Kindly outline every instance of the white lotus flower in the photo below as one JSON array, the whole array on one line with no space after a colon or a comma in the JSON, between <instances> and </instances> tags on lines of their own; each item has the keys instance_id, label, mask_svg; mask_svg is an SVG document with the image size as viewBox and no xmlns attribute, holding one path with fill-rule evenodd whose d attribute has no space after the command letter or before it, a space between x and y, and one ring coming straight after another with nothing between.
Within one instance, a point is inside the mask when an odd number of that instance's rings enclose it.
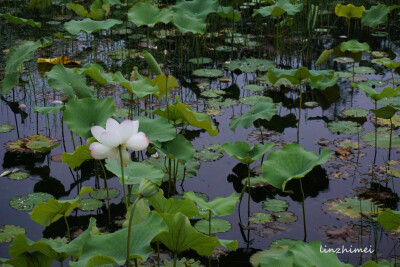
<instances>
[{"instance_id":1,"label":"white lotus flower","mask_svg":"<svg viewBox=\"0 0 400 267\"><path fill-rule=\"evenodd\" d=\"M129 154L127 149L138 151L142 150L148 147L149 143L149 140L143 132L138 132L139 125L139 121L124 120L120 125L116 120L109 118L106 124L106 129L99 126L95 126L91 127L91 134L100 142L95 142L90 145L91 156L96 159L103 159L107 158L110 160L117 160L120 165L119 145L121 146L123 162L125 166L129 160Z\"/></svg>"}]
</instances>

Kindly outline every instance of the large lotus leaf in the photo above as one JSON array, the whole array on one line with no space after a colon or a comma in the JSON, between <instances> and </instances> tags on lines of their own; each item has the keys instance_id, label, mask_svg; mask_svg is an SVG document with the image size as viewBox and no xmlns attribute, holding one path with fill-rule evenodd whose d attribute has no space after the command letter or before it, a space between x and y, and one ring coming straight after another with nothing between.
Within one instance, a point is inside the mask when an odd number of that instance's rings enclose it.
<instances>
[{"instance_id":1,"label":"large lotus leaf","mask_svg":"<svg viewBox=\"0 0 400 267\"><path fill-rule=\"evenodd\" d=\"M381 226L386 230L395 230L399 229L400 225L400 211L393 210L389 209L387 209L379 214L377 219Z\"/></svg>"},{"instance_id":2,"label":"large lotus leaf","mask_svg":"<svg viewBox=\"0 0 400 267\"><path fill-rule=\"evenodd\" d=\"M212 213L212 215L219 216L226 216L231 214L234 212L235 206L236 204L239 200L238 196L234 193L228 197L225 198L221 197L217 197L212 200L213 201L207 202L202 198L198 196L192 191L188 192L184 192L184 199L189 199L195 202L199 207L200 208L204 210L210 210ZM203 216L207 219L208 219L208 213Z\"/></svg>"},{"instance_id":3,"label":"large lotus leaf","mask_svg":"<svg viewBox=\"0 0 400 267\"><path fill-rule=\"evenodd\" d=\"M182 11L178 12L174 13L173 21L174 25L178 28L181 33L185 33L190 32L194 34L204 34L206 31L207 24L205 20L205 19L192 16Z\"/></svg>"},{"instance_id":4,"label":"large lotus leaf","mask_svg":"<svg viewBox=\"0 0 400 267\"><path fill-rule=\"evenodd\" d=\"M311 87L315 89L324 90L335 85L337 82L339 78L339 76L336 76L336 75L332 77L326 76L324 76L324 78L315 82L310 81L310 83Z\"/></svg>"},{"instance_id":5,"label":"large lotus leaf","mask_svg":"<svg viewBox=\"0 0 400 267\"><path fill-rule=\"evenodd\" d=\"M391 140L391 147L394 148L400 148L400 136L396 134L392 133L392 134L391 138L389 132L383 132L381 133L377 133L377 143L376 147L381 148L389 148L390 142L390 138ZM361 137L363 141L372 146L375 147L375 134L374 132L370 132L365 134Z\"/></svg>"},{"instance_id":6,"label":"large lotus leaf","mask_svg":"<svg viewBox=\"0 0 400 267\"><path fill-rule=\"evenodd\" d=\"M24 62L32 60L34 56L35 51L41 46L41 41L32 42L34 41L26 41L22 43L11 47L7 54L7 58L5 70L5 76L2 82L2 87L1 92L3 96L9 93L19 81L19 74L22 68Z\"/></svg>"},{"instance_id":7,"label":"large lotus leaf","mask_svg":"<svg viewBox=\"0 0 400 267\"><path fill-rule=\"evenodd\" d=\"M321 54L317 60L315 64L315 66L318 66L328 61L328 60L330 56L333 53L333 49L328 49L330 50L324 50Z\"/></svg>"},{"instance_id":8,"label":"large lotus leaf","mask_svg":"<svg viewBox=\"0 0 400 267\"><path fill-rule=\"evenodd\" d=\"M262 166L263 176L267 181L270 184L276 188L284 190L287 182L296 178L302 178L314 168L314 167L325 163L331 159L331 151L326 148L322 149L321 153L319 156L314 152L306 151L304 148L297 144L290 144L283 146L280 150L276 150L268 154L267 160L263 162Z\"/></svg>"},{"instance_id":9,"label":"large lotus leaf","mask_svg":"<svg viewBox=\"0 0 400 267\"><path fill-rule=\"evenodd\" d=\"M358 7L353 5L353 4L344 5L340 4L337 4L335 8L335 14L340 17L344 17L348 19L355 18L360 18L362 17L365 10L365 7L363 6Z\"/></svg>"},{"instance_id":10,"label":"large lotus leaf","mask_svg":"<svg viewBox=\"0 0 400 267\"><path fill-rule=\"evenodd\" d=\"M183 135L177 135L176 138L170 141L164 142L159 146L157 147L160 153L161 153L167 157L173 159L177 159L185 162L192 159L195 151L194 150L192 143L186 139Z\"/></svg>"},{"instance_id":11,"label":"large lotus leaf","mask_svg":"<svg viewBox=\"0 0 400 267\"><path fill-rule=\"evenodd\" d=\"M205 20L208 14L217 12L219 5L218 1L214 0L191 0L193 1L178 0L175 6L173 6L173 10L175 13L179 13L179 17L183 14L187 15L189 17L199 18L203 20Z\"/></svg>"},{"instance_id":12,"label":"large lotus leaf","mask_svg":"<svg viewBox=\"0 0 400 267\"><path fill-rule=\"evenodd\" d=\"M259 9L255 9L254 12L253 16L259 14L260 14L265 17L269 16L278 17L279 17L285 13L292 16L301 11L303 7L303 4L292 4L290 0L278 0L272 5L263 7Z\"/></svg>"},{"instance_id":13,"label":"large lotus leaf","mask_svg":"<svg viewBox=\"0 0 400 267\"><path fill-rule=\"evenodd\" d=\"M173 105L169 105L168 109L163 109L159 108L152 113L158 115L163 116L163 117L176 122L180 122L186 124L206 130L211 136L216 136L218 133L218 128L212 125L210 117L206 114L198 112L192 110L192 108L182 103L178 103Z\"/></svg>"},{"instance_id":14,"label":"large lotus leaf","mask_svg":"<svg viewBox=\"0 0 400 267\"><path fill-rule=\"evenodd\" d=\"M62 162L67 164L69 168L74 169L80 166L83 162L87 160L92 159L92 157L89 149L90 143L84 145L77 146L73 153L69 153L65 152L62 155Z\"/></svg>"},{"instance_id":15,"label":"large lotus leaf","mask_svg":"<svg viewBox=\"0 0 400 267\"><path fill-rule=\"evenodd\" d=\"M290 81L294 85L299 85L302 80L308 79L312 82L316 82L320 80L324 79L324 77L333 78L334 76L334 70L325 70L319 71L309 70L305 67L301 67L297 69L285 70L274 68L270 68L267 74L268 80L274 84L277 83L280 79L284 78Z\"/></svg>"},{"instance_id":16,"label":"large lotus leaf","mask_svg":"<svg viewBox=\"0 0 400 267\"><path fill-rule=\"evenodd\" d=\"M41 28L42 24L41 22L35 22L34 20L30 19L26 19L13 16L12 15L8 13L4 14L0 13L0 17L4 18L5 19L11 23L17 25L28 25L32 27L36 27Z\"/></svg>"},{"instance_id":17,"label":"large lotus leaf","mask_svg":"<svg viewBox=\"0 0 400 267\"><path fill-rule=\"evenodd\" d=\"M162 190L160 189L158 193L152 197L148 198L149 202L156 211L160 213L165 213L174 214L179 212L190 218L194 216L201 216L197 208L192 200L188 199L181 200L181 199L177 200L170 198L165 198Z\"/></svg>"},{"instance_id":18,"label":"large lotus leaf","mask_svg":"<svg viewBox=\"0 0 400 267\"><path fill-rule=\"evenodd\" d=\"M382 261L376 262L371 260L366 262L360 267L392 267L396 265L392 264L385 260L380 260Z\"/></svg>"},{"instance_id":19,"label":"large lotus leaf","mask_svg":"<svg viewBox=\"0 0 400 267\"><path fill-rule=\"evenodd\" d=\"M391 106L386 106L378 109L371 109L371 110L376 116L376 117L385 119L387 120L392 118L400 109L395 108Z\"/></svg>"},{"instance_id":20,"label":"large lotus leaf","mask_svg":"<svg viewBox=\"0 0 400 267\"><path fill-rule=\"evenodd\" d=\"M78 261L69 263L71 267L87 267L102 266L108 264L117 264L121 266L125 264L127 253L127 245L128 227L113 233L97 235L91 235L85 243ZM150 245L151 241L157 236L162 235L167 229L167 228L161 217L156 214L152 213L147 219L131 227L130 249L129 254L130 258L137 258L146 261L148 257L153 251Z\"/></svg>"},{"instance_id":21,"label":"large lotus leaf","mask_svg":"<svg viewBox=\"0 0 400 267\"><path fill-rule=\"evenodd\" d=\"M121 72L120 73L119 71L115 73L113 78L115 82L116 82L121 85L131 93L135 94L136 96L140 98L158 92L159 88L157 86L153 86L149 80L145 79L143 79L135 81L129 81L124 78Z\"/></svg>"},{"instance_id":22,"label":"large lotus leaf","mask_svg":"<svg viewBox=\"0 0 400 267\"><path fill-rule=\"evenodd\" d=\"M400 66L400 62L395 62L388 58L381 58L376 61L377 64L383 65L388 68L392 70L395 69L399 68Z\"/></svg>"},{"instance_id":23,"label":"large lotus leaf","mask_svg":"<svg viewBox=\"0 0 400 267\"><path fill-rule=\"evenodd\" d=\"M6 267L10 266L27 267L52 267L53 265L53 259L39 252L36 251L31 253L27 252L26 252L18 256L4 262L3 266Z\"/></svg>"},{"instance_id":24,"label":"large lotus leaf","mask_svg":"<svg viewBox=\"0 0 400 267\"><path fill-rule=\"evenodd\" d=\"M66 104L66 108L64 112L64 121L67 125L68 129L75 132L79 136L85 139L89 139L92 135L90 129L93 126L99 125L100 126L104 125L107 119L112 116L115 112L114 101L112 98L101 99L87 98L82 99L72 99Z\"/></svg>"},{"instance_id":25,"label":"large lotus leaf","mask_svg":"<svg viewBox=\"0 0 400 267\"><path fill-rule=\"evenodd\" d=\"M129 161L126 167L124 167L124 172L125 184L131 185L132 184L140 184L142 180L146 178L160 185L164 176L164 172L160 170L156 167L150 164L143 162L137 162ZM106 160L106 168L117 176L122 184L122 180L121 167L116 161L112 161Z\"/></svg>"},{"instance_id":26,"label":"large lotus leaf","mask_svg":"<svg viewBox=\"0 0 400 267\"><path fill-rule=\"evenodd\" d=\"M362 82L357 84L355 83L351 83L352 86L356 86L357 87L367 95L367 96L375 101L378 101L384 98L388 98L397 96L398 95L400 90L400 86L395 89L391 88L393 87L388 87L384 88L381 92L379 92L369 86L367 82Z\"/></svg>"},{"instance_id":27,"label":"large lotus leaf","mask_svg":"<svg viewBox=\"0 0 400 267\"><path fill-rule=\"evenodd\" d=\"M390 12L390 8L387 6L383 4L379 4L375 6L371 6L371 8L370 9L365 11L363 16L361 20L362 24L372 28L374 28L379 25L385 23L387 20L387 16Z\"/></svg>"},{"instance_id":28,"label":"large lotus leaf","mask_svg":"<svg viewBox=\"0 0 400 267\"><path fill-rule=\"evenodd\" d=\"M229 6L219 6L217 13L221 18L232 20L235 22L239 21L241 18L241 13L237 11L234 10L233 7Z\"/></svg>"},{"instance_id":29,"label":"large lotus leaf","mask_svg":"<svg viewBox=\"0 0 400 267\"><path fill-rule=\"evenodd\" d=\"M90 34L91 33L97 32L101 30L107 30L111 28L116 25L122 24L122 21L113 19L109 19L101 21L96 21L89 18L86 18L86 19L79 21L72 20L68 22L64 23L64 28L71 34L77 34L81 31L83 31Z\"/></svg>"},{"instance_id":30,"label":"large lotus leaf","mask_svg":"<svg viewBox=\"0 0 400 267\"><path fill-rule=\"evenodd\" d=\"M340 46L340 49L342 52L349 51L353 53L356 53L364 51L364 52L369 53L370 47L365 41L365 43L361 43L356 40L351 40L346 42L342 42Z\"/></svg>"},{"instance_id":31,"label":"large lotus leaf","mask_svg":"<svg viewBox=\"0 0 400 267\"><path fill-rule=\"evenodd\" d=\"M174 214L162 213L158 214L163 217L164 221L168 227L169 232L164 232L158 235L156 239L162 242L166 246L174 253L178 254L189 249L193 249L200 255L211 256L213 253L215 248L221 244L218 239L218 237L210 237L196 231L186 216L180 212Z\"/></svg>"},{"instance_id":32,"label":"large lotus leaf","mask_svg":"<svg viewBox=\"0 0 400 267\"><path fill-rule=\"evenodd\" d=\"M266 152L271 151L273 147L276 144L272 143L267 143L263 145L255 144L251 149L248 143L243 141L235 141L237 142L232 142L226 143L221 146L221 151L226 152L231 158L232 156L245 164L250 164L255 161L261 158Z\"/></svg>"},{"instance_id":33,"label":"large lotus leaf","mask_svg":"<svg viewBox=\"0 0 400 267\"><path fill-rule=\"evenodd\" d=\"M331 132L336 133L351 134L355 134L360 132L364 129L358 123L351 121L340 121L336 122L329 122L327 125L328 128Z\"/></svg>"},{"instance_id":34,"label":"large lotus leaf","mask_svg":"<svg viewBox=\"0 0 400 267\"><path fill-rule=\"evenodd\" d=\"M176 78L175 78L172 76L168 76L168 79L165 74L161 74L161 75L156 76L151 82L153 86L157 86L159 88L158 92L155 92L154 95L156 95L157 99L160 100L166 95L166 93L175 88L179 87L179 85L177 82Z\"/></svg>"},{"instance_id":35,"label":"large lotus leaf","mask_svg":"<svg viewBox=\"0 0 400 267\"><path fill-rule=\"evenodd\" d=\"M315 241L308 243L298 240L290 244L286 244L281 246L273 247L268 250L264 250L256 253L249 259L253 266L279 266L292 267L315 266L338 267L340 266L347 267L353 266L350 264L346 264L340 261L336 253L333 252L321 253L320 249L322 245L320 241Z\"/></svg>"},{"instance_id":36,"label":"large lotus leaf","mask_svg":"<svg viewBox=\"0 0 400 267\"><path fill-rule=\"evenodd\" d=\"M100 85L110 84L114 84L117 82L114 82L112 73L105 73L103 68L100 65L96 64L86 64L80 69L78 71L85 74L91 78L95 81Z\"/></svg>"},{"instance_id":37,"label":"large lotus leaf","mask_svg":"<svg viewBox=\"0 0 400 267\"><path fill-rule=\"evenodd\" d=\"M4 229L0 229L0 243L4 243L11 242L14 237L20 234L25 234L25 229L19 226L10 225L6 225L5 224Z\"/></svg>"},{"instance_id":38,"label":"large lotus leaf","mask_svg":"<svg viewBox=\"0 0 400 267\"><path fill-rule=\"evenodd\" d=\"M29 214L32 220L40 224L41 225L48 226L59 219L63 217L67 217L73 209L74 210L78 205L81 201L82 196L93 191L92 187L82 187L82 188L79 194L76 198L69 200L59 200L51 199L46 202L40 202Z\"/></svg>"},{"instance_id":39,"label":"large lotus leaf","mask_svg":"<svg viewBox=\"0 0 400 267\"><path fill-rule=\"evenodd\" d=\"M229 125L229 129L234 130L239 126L244 127L242 128L247 129L252 126L253 122L259 119L267 120L269 121L274 115L278 113L278 109L277 109L275 104L270 102L259 101L243 115L237 117L231 121Z\"/></svg>"},{"instance_id":40,"label":"large lotus leaf","mask_svg":"<svg viewBox=\"0 0 400 267\"><path fill-rule=\"evenodd\" d=\"M168 121L168 120L162 117L158 117L154 119L149 118L144 116L138 116L132 120L139 120L139 132L144 132L149 139L151 143L162 142L173 140L176 136L176 130Z\"/></svg>"},{"instance_id":41,"label":"large lotus leaf","mask_svg":"<svg viewBox=\"0 0 400 267\"><path fill-rule=\"evenodd\" d=\"M67 5L68 9L72 10L73 11L79 16L84 17L91 18L95 20L102 20L109 14L110 8L110 3L104 3L103 5L103 0L95 0L90 7L90 12L85 9L82 5L78 4L73 4L71 3Z\"/></svg>"},{"instance_id":42,"label":"large lotus leaf","mask_svg":"<svg viewBox=\"0 0 400 267\"><path fill-rule=\"evenodd\" d=\"M227 64L223 65L225 66L231 71L239 70L243 72L248 73L259 71L267 71L271 67L275 67L276 64L272 61L263 59L251 58L244 58L242 59L236 59Z\"/></svg>"},{"instance_id":43,"label":"large lotus leaf","mask_svg":"<svg viewBox=\"0 0 400 267\"><path fill-rule=\"evenodd\" d=\"M150 2L137 2L133 7L129 9L128 14L128 20L133 22L136 26L141 27L139 26L145 25L149 27L154 27L158 23L162 23L166 24L172 21L173 15L173 11L169 8L159 9Z\"/></svg>"},{"instance_id":44,"label":"large lotus leaf","mask_svg":"<svg viewBox=\"0 0 400 267\"><path fill-rule=\"evenodd\" d=\"M55 89L60 90L65 94L66 94L71 98L75 98L75 92L78 98L93 97L93 88L86 86L86 79L84 75L76 72L72 69L66 68L62 65L58 65L54 66L50 72L46 72L48 79L48 83L50 87Z\"/></svg>"},{"instance_id":45,"label":"large lotus leaf","mask_svg":"<svg viewBox=\"0 0 400 267\"><path fill-rule=\"evenodd\" d=\"M341 214L349 217L354 219L356 218L360 218L362 214L369 216L371 216L375 214L379 211L379 207L370 200L363 200L355 198L344 198L344 200L340 199L336 201L332 201L324 204L327 205L329 210L333 210Z\"/></svg>"},{"instance_id":46,"label":"large lotus leaf","mask_svg":"<svg viewBox=\"0 0 400 267\"><path fill-rule=\"evenodd\" d=\"M42 115L53 114L57 114L60 110L64 110L65 109L64 105L56 105L58 106L50 107L41 107L35 106L33 107L33 111L34 113L38 112Z\"/></svg>"},{"instance_id":47,"label":"large lotus leaf","mask_svg":"<svg viewBox=\"0 0 400 267\"><path fill-rule=\"evenodd\" d=\"M32 8L43 9L44 9L51 6L52 4L52 0L30 0L29 4L28 2L28 7Z\"/></svg>"}]
</instances>

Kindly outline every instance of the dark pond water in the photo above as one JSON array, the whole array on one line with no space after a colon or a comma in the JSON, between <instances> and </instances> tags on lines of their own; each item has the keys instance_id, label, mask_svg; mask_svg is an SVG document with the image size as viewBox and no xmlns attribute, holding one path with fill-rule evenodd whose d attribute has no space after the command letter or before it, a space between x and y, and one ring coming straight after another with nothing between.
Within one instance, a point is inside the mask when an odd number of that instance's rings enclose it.
<instances>
[{"instance_id":1,"label":"dark pond water","mask_svg":"<svg viewBox=\"0 0 400 267\"><path fill-rule=\"evenodd\" d=\"M224 76L231 78L232 82L222 83L217 79L199 79L191 75L196 66L185 62L199 54L214 60L205 67L221 69L224 62L243 57L261 57L277 61L279 68L297 68L303 64L311 68L322 50L333 48L345 39L336 38L344 32L339 23L338 28L328 28L328 33L317 34L310 44L314 48L309 50L310 60L304 60L296 46L297 39L287 39L281 45L280 51L275 47L273 38L256 35L250 40L262 40L263 44L253 48L238 44L239 52L231 53L215 52L214 47L223 44L224 37L216 40L201 39L201 49L196 53L193 48L194 38L190 36L183 39L172 37L158 39L152 34L150 45L156 45L157 49L150 50L160 63L166 62L173 76L177 77L181 87L172 93L180 96L181 101L202 112L208 109L206 98L200 95L199 82L210 82L208 89L220 89L226 92L224 98L238 101L233 107L221 108L222 114L212 116L214 125L218 125L219 135L211 138L207 132L189 127L186 136L198 150L215 142L220 144L233 141L246 141L251 144L260 143L259 133L254 126L247 130L238 127L234 133L227 127L233 116L245 113L251 106L239 102L240 98L256 94L271 97L275 103L282 102L278 114L269 122L263 122L266 142L274 142L280 145L296 142L298 107L298 95L295 89L267 86L260 92L244 91L243 86L250 83L261 84L255 79L264 73L238 73L224 70ZM60 199L70 199L76 196L82 186L96 186L92 163L87 163L77 171L71 170L64 164L52 161L51 156L73 151L70 132L61 122L61 114L45 116L32 112L35 102L26 66L22 76L24 83L0 101L0 123L14 125L14 131L0 134L0 144L35 134L55 137L60 141L60 145L47 154L29 154L10 152L1 144L0 149L1 172L17 168L29 173L30 178L20 181L11 180L6 177L0 177L0 225L18 225L26 229L27 235L32 240L51 237L64 236L66 230L62 220L46 228L31 221L27 211L15 210L8 205L11 198L35 192L47 192ZM329 210L327 205L331 200L357 196L363 198L378 197L378 192L385 192L386 196L379 200L388 207L398 210L398 192L400 188L398 180L382 181L384 174L378 173L375 182L371 179L371 167L374 160L374 148L360 140L360 151L354 149L353 154L342 159L336 154L329 163L314 169L304 180L307 241L319 240L328 247L373 247L375 254L343 254L338 257L355 265L371 259L391 259L400 253L396 237L389 235L366 217L352 219ZM220 257L219 262L221 266L246 266L249 257L257 250L267 249L271 242L280 238L304 239L301 197L298 182L290 182L286 193L267 186L252 189L250 206L251 212L263 212L262 203L268 199L275 198L288 201L289 205L288 211L293 212L298 218L296 222L261 225L248 223L246 192L239 212L237 205L235 212L226 218L232 225L232 230L217 235L222 238L239 240L239 250ZM321 137L329 140L328 148L335 151L342 140L349 139L357 144L357 135L333 134L327 127L328 122L346 119L341 111L350 107L369 109L375 107L364 93L351 86L348 78L340 78L335 86L323 91L307 89L304 95L304 102L314 101L319 104L315 107L302 109L298 143L309 151L321 152ZM201 162L201 166L196 175L177 187L178 194L191 190L204 193L212 199L218 196L228 197L233 191L239 195L243 187L241 180L247 176L247 167L225 154L222 158L211 162ZM66 55L85 64L93 62L93 38L80 33L75 41L65 41L54 38L52 46L37 52L34 61L29 64L36 90L38 106L52 106L51 102L62 98L61 94L49 88L45 77L40 73L35 62L38 57L50 58ZM142 70L146 69L145 61L140 58L118 60L108 56L110 52L126 47L142 50L139 45L147 46L145 37L140 41L130 37L126 43L125 35L119 35L115 31L96 34L96 59L107 71L121 71L128 76L133 65ZM35 40L40 37L51 36L63 30L62 25L45 25L41 30L32 30L27 27L13 27L3 21L0 25L1 39L1 50L8 49L8 37L11 30L12 44L25 40ZM373 37L366 31L358 33L354 30L351 37L369 43L372 51L392 51L395 56L394 61L398 61L400 52L398 32L391 32L389 37ZM68 219L73 230L85 229L91 215L97 217L100 226L106 227L106 211L104 206L96 212L73 211ZM381 66L371 63L371 55L364 53L359 65L374 67L376 74L355 74L371 80L386 81L391 78L390 73ZM123 107L125 102L121 101L122 87L109 87L102 89L102 94L114 97L118 106ZM360 135L375 131L370 116L357 120L364 128ZM121 218L123 207L121 197L112 200L112 211L114 216ZM384 165L388 155L388 149L377 149L376 165ZM330 60L328 69L332 67L339 71L351 70L350 66L334 64ZM8 243L0 245L0 257L8 258ZM183 69L179 68L179 44L183 40ZM118 181L114 176L109 181L109 187L122 189ZM238 32L255 34L249 25L242 25ZM395 148L391 153L391 160L400 160L399 150ZM0 57L0 69L4 70L6 57L3 52ZM250 168L259 167L262 161L256 161ZM146 34L145 30L137 29L133 31ZM75 144L81 144L79 138L75 138ZM27 108L19 108L19 104L25 104ZM392 133L399 135L397 127Z\"/></svg>"}]
</instances>

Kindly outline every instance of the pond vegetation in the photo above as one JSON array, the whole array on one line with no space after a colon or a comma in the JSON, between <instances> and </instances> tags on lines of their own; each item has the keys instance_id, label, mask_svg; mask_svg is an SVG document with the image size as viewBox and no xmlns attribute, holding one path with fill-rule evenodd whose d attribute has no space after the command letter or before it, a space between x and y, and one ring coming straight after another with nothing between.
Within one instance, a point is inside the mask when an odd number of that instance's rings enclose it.
<instances>
[{"instance_id":1,"label":"pond vegetation","mask_svg":"<svg viewBox=\"0 0 400 267\"><path fill-rule=\"evenodd\" d=\"M400 146L400 30L400 5L393 0L382 1L268 0L5 0L0 3L0 91L0 134L2 166L0 170L0 265L21 267L72 266L301 266L400 266L400 212L399 208Z\"/></svg>"}]
</instances>

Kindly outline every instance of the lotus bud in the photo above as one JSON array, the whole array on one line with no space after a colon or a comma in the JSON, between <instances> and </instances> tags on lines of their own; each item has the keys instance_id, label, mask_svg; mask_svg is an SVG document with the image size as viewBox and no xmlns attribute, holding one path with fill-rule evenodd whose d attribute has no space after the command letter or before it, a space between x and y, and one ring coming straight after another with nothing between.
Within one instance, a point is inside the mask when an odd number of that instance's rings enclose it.
<instances>
[{"instance_id":1,"label":"lotus bud","mask_svg":"<svg viewBox=\"0 0 400 267\"><path fill-rule=\"evenodd\" d=\"M140 184L139 189L139 191L138 189L140 195L139 196L139 197L150 198L156 194L158 193L159 189L157 185L148 179L146 177L145 180L144 178Z\"/></svg>"},{"instance_id":2,"label":"lotus bud","mask_svg":"<svg viewBox=\"0 0 400 267\"><path fill-rule=\"evenodd\" d=\"M130 81L132 82L136 80L136 70L134 70L131 72Z\"/></svg>"}]
</instances>

